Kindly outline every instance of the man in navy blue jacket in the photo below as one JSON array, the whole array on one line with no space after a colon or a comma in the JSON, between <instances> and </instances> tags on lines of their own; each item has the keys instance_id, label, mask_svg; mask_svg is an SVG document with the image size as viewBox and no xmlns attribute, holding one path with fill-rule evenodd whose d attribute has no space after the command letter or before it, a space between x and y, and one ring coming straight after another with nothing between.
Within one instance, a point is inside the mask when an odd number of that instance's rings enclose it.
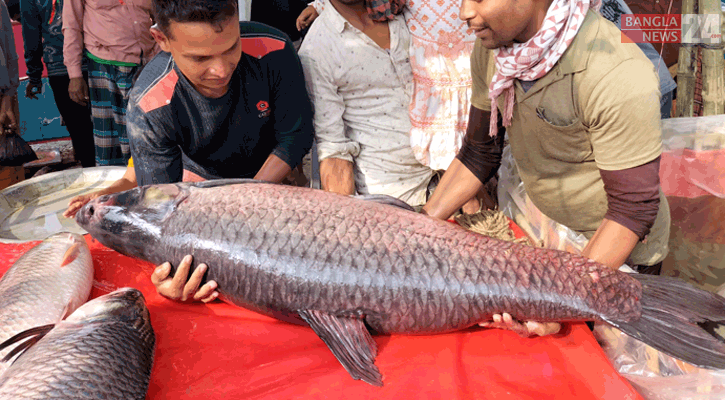
<instances>
[{"instance_id":1,"label":"man in navy blue jacket","mask_svg":"<svg viewBox=\"0 0 725 400\"><path fill-rule=\"evenodd\" d=\"M238 22L237 0L186 1L182 0L154 0L155 25L150 31L163 51L144 67L130 94L128 110L128 134L138 185L181 182L184 168L204 179L233 178L251 178L279 183L297 165L310 148L313 139L312 108L305 86L301 64L289 38L277 29L254 22Z\"/></svg>"},{"instance_id":2,"label":"man in navy blue jacket","mask_svg":"<svg viewBox=\"0 0 725 400\"><path fill-rule=\"evenodd\" d=\"M62 9L64 0L22 0L20 6L22 30L24 44L25 58L29 80L25 94L26 98L37 99L37 94L42 93L43 84L41 79L44 62L48 72L48 80L58 109L65 123L71 138L76 158L83 167L95 167L95 150L93 138L93 128L90 108L79 104L71 100L68 93L69 77L63 59ZM84 68L83 76L87 83L88 78Z\"/></svg>"}]
</instances>

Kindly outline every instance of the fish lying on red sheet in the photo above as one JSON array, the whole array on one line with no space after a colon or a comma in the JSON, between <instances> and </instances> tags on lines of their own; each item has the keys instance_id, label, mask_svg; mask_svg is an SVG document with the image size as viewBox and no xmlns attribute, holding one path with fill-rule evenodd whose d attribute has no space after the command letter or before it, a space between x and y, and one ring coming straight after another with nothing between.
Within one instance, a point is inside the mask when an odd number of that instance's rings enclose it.
<instances>
[{"instance_id":1,"label":"fish lying on red sheet","mask_svg":"<svg viewBox=\"0 0 725 400\"><path fill-rule=\"evenodd\" d=\"M602 320L666 353L696 365L711 368L725 368L725 340L721 331L725 321L725 299L674 279L617 272L584 257L561 251L536 248L481 236L454 225L412 212L405 204L379 195L361 199L311 189L240 180L222 180L205 182L147 186L95 199L77 213L76 222L103 244L126 255L159 264L167 261L176 266L186 254L193 254L195 263L208 264L207 280L216 280L222 298L231 303L287 321L304 321L318 334L353 378L382 386L382 376L374 363L377 350L369 329L378 333L431 334L460 330L490 319L493 314L507 312L519 320L556 321Z\"/></svg>"},{"instance_id":2,"label":"fish lying on red sheet","mask_svg":"<svg viewBox=\"0 0 725 400\"><path fill-rule=\"evenodd\" d=\"M56 323L86 302L89 297L93 281L93 264L89 248L84 238L77 234L62 232L51 236L29 250L20 258L13 265L0 279L0 343L23 331L40 326ZM6 357L12 350L14 346L0 351L0 358ZM0 376L10 363L0 361Z\"/></svg>"},{"instance_id":3,"label":"fish lying on red sheet","mask_svg":"<svg viewBox=\"0 0 725 400\"><path fill-rule=\"evenodd\" d=\"M144 400L147 393L154 355L155 337L143 296L140 291L132 288L123 288L87 302L65 319L53 325L38 327L24 332L3 343L0 347L18 343L23 352L0 378L0 400L49 400L111 399Z\"/></svg>"}]
</instances>

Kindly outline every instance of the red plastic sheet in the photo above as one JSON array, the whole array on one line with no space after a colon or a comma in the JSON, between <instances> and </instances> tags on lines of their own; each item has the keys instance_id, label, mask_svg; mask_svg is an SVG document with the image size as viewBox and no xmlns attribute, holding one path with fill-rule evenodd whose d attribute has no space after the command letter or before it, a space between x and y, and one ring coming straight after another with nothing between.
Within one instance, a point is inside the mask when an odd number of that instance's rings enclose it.
<instances>
[{"instance_id":1,"label":"red plastic sheet","mask_svg":"<svg viewBox=\"0 0 725 400\"><path fill-rule=\"evenodd\" d=\"M695 151L690 149L677 149L661 153L660 177L662 189L665 195L692 198L707 195L713 195L719 197L725 196L725 149Z\"/></svg>"},{"instance_id":2,"label":"red plastic sheet","mask_svg":"<svg viewBox=\"0 0 725 400\"><path fill-rule=\"evenodd\" d=\"M352 379L310 328L285 323L217 301L211 304L183 304L164 299L157 294L149 278L153 265L126 257L106 248L87 235L95 265L93 298L121 287L130 286L141 290L146 298L157 340L155 360L147 399L397 399L597 399L642 399L623 378L616 373L585 324L566 325L563 333L551 337L524 339L509 331L472 328L462 332L431 336L380 336L375 338L379 349L376 363L384 376L384 387L378 388ZM16 259L38 242L19 244L0 244L0 273L4 273Z\"/></svg>"}]
</instances>

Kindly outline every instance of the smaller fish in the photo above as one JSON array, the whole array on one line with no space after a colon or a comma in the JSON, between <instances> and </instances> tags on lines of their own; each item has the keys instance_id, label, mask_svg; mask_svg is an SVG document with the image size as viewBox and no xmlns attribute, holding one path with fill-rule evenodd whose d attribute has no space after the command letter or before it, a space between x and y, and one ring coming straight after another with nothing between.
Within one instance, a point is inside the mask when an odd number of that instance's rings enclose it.
<instances>
[{"instance_id":1,"label":"smaller fish","mask_svg":"<svg viewBox=\"0 0 725 400\"><path fill-rule=\"evenodd\" d=\"M123 288L90 301L79 308L67 318L57 324L37 327L21 333L1 344L0 349L19 342L15 351L21 354L0 378L0 400L62 400L95 399L142 400L146 397L154 356L155 336L142 292L132 288Z\"/></svg>"},{"instance_id":2,"label":"smaller fish","mask_svg":"<svg viewBox=\"0 0 725 400\"><path fill-rule=\"evenodd\" d=\"M93 264L89 248L84 238L77 234L63 232L52 235L28 251L16 261L0 279L0 343L18 333L34 327L56 323L74 311L89 299L93 281ZM8 366L8 362L0 362L0 375ZM11 348L0 351L0 358L4 357L10 352Z\"/></svg>"}]
</instances>

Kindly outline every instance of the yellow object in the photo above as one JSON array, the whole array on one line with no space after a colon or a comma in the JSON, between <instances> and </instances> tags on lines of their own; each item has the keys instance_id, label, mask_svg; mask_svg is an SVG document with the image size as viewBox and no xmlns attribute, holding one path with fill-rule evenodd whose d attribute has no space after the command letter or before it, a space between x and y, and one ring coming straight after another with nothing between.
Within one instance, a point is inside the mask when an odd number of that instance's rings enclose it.
<instances>
[{"instance_id":1,"label":"yellow object","mask_svg":"<svg viewBox=\"0 0 725 400\"><path fill-rule=\"evenodd\" d=\"M134 168L133 159L131 156L128 161L128 167Z\"/></svg>"}]
</instances>

